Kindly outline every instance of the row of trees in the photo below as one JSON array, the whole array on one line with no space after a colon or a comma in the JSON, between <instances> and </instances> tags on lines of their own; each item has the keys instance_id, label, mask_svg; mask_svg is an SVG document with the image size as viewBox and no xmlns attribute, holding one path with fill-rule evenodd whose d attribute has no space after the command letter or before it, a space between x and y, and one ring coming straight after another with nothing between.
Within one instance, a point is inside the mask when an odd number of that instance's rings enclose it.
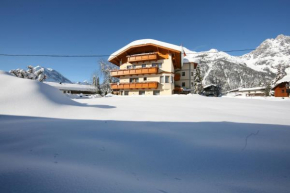
<instances>
[{"instance_id":1,"label":"row of trees","mask_svg":"<svg viewBox=\"0 0 290 193\"><path fill-rule=\"evenodd\" d=\"M30 65L29 65L27 70L21 69L14 69L9 71L9 73L17 77L22 78L28 79L37 80L41 82L42 82L47 78L45 74L44 73L44 69L42 68L38 70L34 70L34 67Z\"/></svg>"}]
</instances>

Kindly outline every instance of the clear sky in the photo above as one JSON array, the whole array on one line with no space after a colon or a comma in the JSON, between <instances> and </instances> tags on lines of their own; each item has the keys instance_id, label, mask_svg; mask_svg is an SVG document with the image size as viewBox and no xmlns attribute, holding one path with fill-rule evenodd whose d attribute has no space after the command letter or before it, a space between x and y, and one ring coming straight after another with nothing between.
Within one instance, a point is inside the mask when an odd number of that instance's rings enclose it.
<instances>
[{"instance_id":1,"label":"clear sky","mask_svg":"<svg viewBox=\"0 0 290 193\"><path fill-rule=\"evenodd\" d=\"M225 50L255 48L264 40L268 38L275 38L278 34L290 35L290 0L179 0L175 1L167 0L122 0L18 0L0 0L0 54L64 54L71 55L110 54L134 40L148 38L155 39L178 45L182 44L189 49L196 51L202 51L212 49ZM8 57L0 56L0 70L8 71L17 68L24 68L28 65L49 67L57 70L72 81L90 80L91 75L97 68L99 58L58 58L36 57ZM236 55L246 54L244 52L230 53Z\"/></svg>"}]
</instances>

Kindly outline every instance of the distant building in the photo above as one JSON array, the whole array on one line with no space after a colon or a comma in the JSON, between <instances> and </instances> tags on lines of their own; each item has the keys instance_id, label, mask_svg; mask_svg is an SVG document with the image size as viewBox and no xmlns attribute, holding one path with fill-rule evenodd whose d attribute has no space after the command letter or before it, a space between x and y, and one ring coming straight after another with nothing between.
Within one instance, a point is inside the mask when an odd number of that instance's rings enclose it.
<instances>
[{"instance_id":1,"label":"distant building","mask_svg":"<svg viewBox=\"0 0 290 193\"><path fill-rule=\"evenodd\" d=\"M289 75L287 76L286 76L277 82L275 86L273 88L274 92L274 96L277 97L289 97L290 89L289 87L290 83L290 75Z\"/></svg>"},{"instance_id":2,"label":"distant building","mask_svg":"<svg viewBox=\"0 0 290 193\"><path fill-rule=\"evenodd\" d=\"M227 95L238 96L244 96L248 97L259 96L266 96L266 87L254 87L252 88L240 88L231 90L227 92Z\"/></svg>"},{"instance_id":3,"label":"distant building","mask_svg":"<svg viewBox=\"0 0 290 193\"><path fill-rule=\"evenodd\" d=\"M170 95L176 93L184 89L193 90L193 85L194 69L198 63L192 59L184 59L183 47L151 39L145 39L143 40L138 40L130 43L114 53L109 57L108 61L120 67L120 69L118 70L111 71L111 76L119 78L119 82L110 84L114 93L118 93L122 95Z\"/></svg>"},{"instance_id":4,"label":"distant building","mask_svg":"<svg viewBox=\"0 0 290 193\"><path fill-rule=\"evenodd\" d=\"M87 95L96 94L96 88L94 86L90 85L73 84L67 83L48 82L43 82L58 89L64 93L75 94L81 94Z\"/></svg>"},{"instance_id":5,"label":"distant building","mask_svg":"<svg viewBox=\"0 0 290 193\"><path fill-rule=\"evenodd\" d=\"M214 84L212 84L210 85L205 86L204 85L203 90L201 94L205 96L216 96L214 97L220 96L221 92L220 94L220 87Z\"/></svg>"}]
</instances>

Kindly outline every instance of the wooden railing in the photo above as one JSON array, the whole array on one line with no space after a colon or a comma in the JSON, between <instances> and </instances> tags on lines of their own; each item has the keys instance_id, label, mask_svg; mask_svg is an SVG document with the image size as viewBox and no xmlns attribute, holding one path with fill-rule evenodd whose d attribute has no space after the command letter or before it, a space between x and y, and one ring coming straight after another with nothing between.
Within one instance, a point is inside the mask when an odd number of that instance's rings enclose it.
<instances>
[{"instance_id":1,"label":"wooden railing","mask_svg":"<svg viewBox=\"0 0 290 193\"><path fill-rule=\"evenodd\" d=\"M117 77L122 76L129 75L133 75L150 74L157 74L158 72L158 67L151 67L147 68L139 68L131 69L117 70L111 71L111 76Z\"/></svg>"},{"instance_id":2,"label":"wooden railing","mask_svg":"<svg viewBox=\"0 0 290 193\"><path fill-rule=\"evenodd\" d=\"M158 82L137 82L135 83L111 83L111 89L113 90L117 90L134 89L157 89L158 87Z\"/></svg>"},{"instance_id":3,"label":"wooden railing","mask_svg":"<svg viewBox=\"0 0 290 193\"><path fill-rule=\"evenodd\" d=\"M157 60L158 58L158 54L156 53L152 53L148 54L140 55L135 55L127 56L128 58L128 62L133 62L146 61Z\"/></svg>"}]
</instances>

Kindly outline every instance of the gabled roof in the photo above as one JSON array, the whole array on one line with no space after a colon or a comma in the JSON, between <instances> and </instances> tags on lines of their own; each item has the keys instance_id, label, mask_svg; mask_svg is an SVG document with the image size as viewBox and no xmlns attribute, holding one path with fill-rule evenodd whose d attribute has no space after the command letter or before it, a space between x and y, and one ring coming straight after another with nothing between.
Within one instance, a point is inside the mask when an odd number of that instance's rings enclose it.
<instances>
[{"instance_id":1,"label":"gabled roof","mask_svg":"<svg viewBox=\"0 0 290 193\"><path fill-rule=\"evenodd\" d=\"M286 82L290 82L290 75L286 75L286 76L281 79L282 80L277 81L274 87L272 88L274 88L280 84Z\"/></svg>"},{"instance_id":2,"label":"gabled roof","mask_svg":"<svg viewBox=\"0 0 290 193\"><path fill-rule=\"evenodd\" d=\"M183 58L183 62L186 63L195 63L199 64L200 62L201 61L197 58L186 56Z\"/></svg>"},{"instance_id":3,"label":"gabled roof","mask_svg":"<svg viewBox=\"0 0 290 193\"><path fill-rule=\"evenodd\" d=\"M132 47L138 46L149 45L154 45L165 48L170 48L168 49L174 50L178 52L181 52L183 47L172 44L156 40L152 39L140 39L142 40L137 40L130 43L118 50L112 54L110 56L108 59L109 61L116 57L117 56L121 54Z\"/></svg>"}]
</instances>

